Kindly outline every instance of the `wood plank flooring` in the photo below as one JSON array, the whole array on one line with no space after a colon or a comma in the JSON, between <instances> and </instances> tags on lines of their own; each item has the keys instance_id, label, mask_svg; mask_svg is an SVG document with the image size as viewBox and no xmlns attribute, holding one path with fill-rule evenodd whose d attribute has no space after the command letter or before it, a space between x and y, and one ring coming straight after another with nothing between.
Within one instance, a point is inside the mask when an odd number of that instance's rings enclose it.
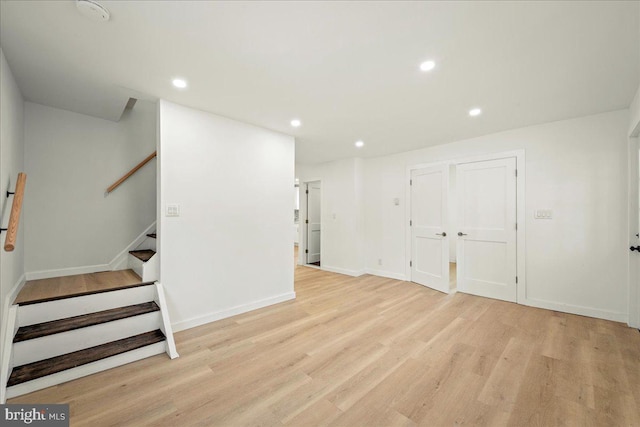
<instances>
[{"instance_id":1,"label":"wood plank flooring","mask_svg":"<svg viewBox=\"0 0 640 427\"><path fill-rule=\"evenodd\" d=\"M618 323L538 309L459 293L449 296L412 283L366 275L355 278L300 266L296 268L297 299L175 334L180 357L172 361L160 355L13 399L9 403L69 403L72 426L283 426L415 426L461 426L640 426L640 332Z\"/></svg>"},{"instance_id":2,"label":"wood plank flooring","mask_svg":"<svg viewBox=\"0 0 640 427\"><path fill-rule=\"evenodd\" d=\"M28 281L19 293L14 303L18 304L50 299L54 299L63 296L74 295L98 291L113 289L127 285L137 284L141 282L141 278L132 270L120 270L118 271L108 271L96 273L78 275Z\"/></svg>"}]
</instances>

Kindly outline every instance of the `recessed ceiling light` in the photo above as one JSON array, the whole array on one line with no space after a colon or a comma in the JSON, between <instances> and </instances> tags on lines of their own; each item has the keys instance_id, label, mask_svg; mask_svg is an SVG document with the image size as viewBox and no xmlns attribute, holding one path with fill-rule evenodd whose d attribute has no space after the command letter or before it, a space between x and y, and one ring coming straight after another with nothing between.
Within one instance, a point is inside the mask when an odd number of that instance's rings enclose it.
<instances>
[{"instance_id":1,"label":"recessed ceiling light","mask_svg":"<svg viewBox=\"0 0 640 427\"><path fill-rule=\"evenodd\" d=\"M187 83L186 80L178 78L176 78L172 80L172 84L177 88L183 89L187 87Z\"/></svg>"},{"instance_id":2,"label":"recessed ceiling light","mask_svg":"<svg viewBox=\"0 0 640 427\"><path fill-rule=\"evenodd\" d=\"M301 125L301 121L298 119L292 119L290 123L292 127L300 127Z\"/></svg>"},{"instance_id":3,"label":"recessed ceiling light","mask_svg":"<svg viewBox=\"0 0 640 427\"><path fill-rule=\"evenodd\" d=\"M482 112L483 111L479 108L474 108L470 110L469 111L469 116L475 117L480 115Z\"/></svg>"},{"instance_id":4,"label":"recessed ceiling light","mask_svg":"<svg viewBox=\"0 0 640 427\"><path fill-rule=\"evenodd\" d=\"M360 148L364 146L364 142L361 140L359 140L355 142L355 146L358 148Z\"/></svg>"},{"instance_id":5,"label":"recessed ceiling light","mask_svg":"<svg viewBox=\"0 0 640 427\"><path fill-rule=\"evenodd\" d=\"M420 69L424 72L433 70L435 66L435 62L431 60L423 62L420 65Z\"/></svg>"}]
</instances>

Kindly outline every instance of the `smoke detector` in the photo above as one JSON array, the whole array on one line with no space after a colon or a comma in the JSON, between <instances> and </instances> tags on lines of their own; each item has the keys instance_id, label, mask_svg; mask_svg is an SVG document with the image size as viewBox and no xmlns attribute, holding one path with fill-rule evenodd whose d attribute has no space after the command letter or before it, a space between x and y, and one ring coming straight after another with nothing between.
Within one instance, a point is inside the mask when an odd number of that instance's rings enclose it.
<instances>
[{"instance_id":1,"label":"smoke detector","mask_svg":"<svg viewBox=\"0 0 640 427\"><path fill-rule=\"evenodd\" d=\"M76 6L80 13L84 16L95 21L108 21L110 17L109 11L97 2L90 0L76 0Z\"/></svg>"}]
</instances>

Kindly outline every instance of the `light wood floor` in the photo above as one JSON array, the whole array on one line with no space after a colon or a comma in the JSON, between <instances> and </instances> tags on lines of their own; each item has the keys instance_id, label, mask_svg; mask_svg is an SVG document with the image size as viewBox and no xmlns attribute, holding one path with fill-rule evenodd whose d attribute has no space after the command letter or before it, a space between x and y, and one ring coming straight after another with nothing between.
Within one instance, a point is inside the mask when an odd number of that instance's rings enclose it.
<instances>
[{"instance_id":1,"label":"light wood floor","mask_svg":"<svg viewBox=\"0 0 640 427\"><path fill-rule=\"evenodd\" d=\"M170 361L164 354L14 399L9 403L70 403L72 426L242 426L246 425L425 426L485 425L490 426L640 426L640 333L622 324L538 309L458 293L451 297L415 284L372 276L353 278L306 267L295 268L298 299L175 334L180 358Z\"/></svg>"},{"instance_id":2,"label":"light wood floor","mask_svg":"<svg viewBox=\"0 0 640 427\"><path fill-rule=\"evenodd\" d=\"M16 298L15 303L25 302L67 295L73 295L79 293L115 288L124 285L140 283L142 279L132 270L120 270L61 277L28 281L21 290Z\"/></svg>"}]
</instances>

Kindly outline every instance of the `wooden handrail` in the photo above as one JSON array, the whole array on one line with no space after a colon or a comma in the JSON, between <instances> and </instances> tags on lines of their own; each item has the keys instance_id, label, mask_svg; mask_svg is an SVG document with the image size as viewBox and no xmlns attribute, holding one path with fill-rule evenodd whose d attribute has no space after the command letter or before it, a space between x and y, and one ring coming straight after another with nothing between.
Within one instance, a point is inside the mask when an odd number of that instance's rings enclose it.
<instances>
[{"instance_id":1,"label":"wooden handrail","mask_svg":"<svg viewBox=\"0 0 640 427\"><path fill-rule=\"evenodd\" d=\"M107 189L106 192L108 194L114 190L147 163L157 156L157 151L155 151L147 157L118 180Z\"/></svg>"},{"instance_id":2,"label":"wooden handrail","mask_svg":"<svg viewBox=\"0 0 640 427\"><path fill-rule=\"evenodd\" d=\"M10 217L4 247L5 251L10 252L14 250L18 232L18 228L24 193L26 181L26 173L19 173L17 179Z\"/></svg>"}]
</instances>

